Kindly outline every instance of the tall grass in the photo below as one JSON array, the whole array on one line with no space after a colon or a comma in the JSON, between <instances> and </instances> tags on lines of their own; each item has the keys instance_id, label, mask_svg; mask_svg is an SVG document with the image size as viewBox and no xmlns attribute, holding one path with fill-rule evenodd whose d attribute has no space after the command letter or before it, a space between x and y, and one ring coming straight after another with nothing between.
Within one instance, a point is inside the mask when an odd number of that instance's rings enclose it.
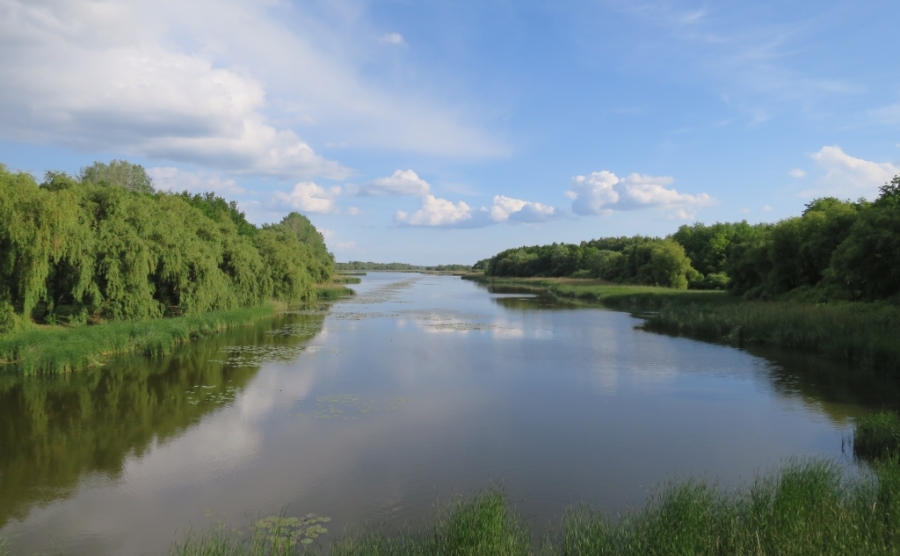
<instances>
[{"instance_id":1,"label":"tall grass","mask_svg":"<svg viewBox=\"0 0 900 556\"><path fill-rule=\"evenodd\" d=\"M426 556L435 555L458 556L526 556L532 553L530 532L519 517L509 508L502 493L495 491L488 491L468 500L461 500L438 513L435 525L423 534L402 533L394 536L366 533L349 536L337 543L331 550L332 556Z\"/></svg>"},{"instance_id":2,"label":"tall grass","mask_svg":"<svg viewBox=\"0 0 900 556\"><path fill-rule=\"evenodd\" d=\"M853 448L855 456L869 460L875 460L900 457L900 417L895 413L883 412L877 414L860 418L857 423L853 438Z\"/></svg>"},{"instance_id":3,"label":"tall grass","mask_svg":"<svg viewBox=\"0 0 900 556\"><path fill-rule=\"evenodd\" d=\"M759 475L749 486L732 492L702 481L690 480L669 483L656 492L642 510L613 517L586 508L571 509L537 546L532 544L530 531L508 505L502 493L489 491L460 502L438 515L434 525L422 533L403 532L392 535L368 531L343 537L326 552L334 556L596 556L695 555L699 556L752 555L884 555L900 553L900 465L895 460L880 463L873 473L847 474L838 463L828 460L794 460L773 472ZM216 556L281 554L244 540L235 544L234 538L213 533L193 544L175 546L170 556ZM295 545L292 550L300 554L305 547Z\"/></svg>"},{"instance_id":4,"label":"tall grass","mask_svg":"<svg viewBox=\"0 0 900 556\"><path fill-rule=\"evenodd\" d=\"M665 288L608 284L598 280L558 279L507 279L499 280L471 278L489 285L515 285L545 290L558 297L598 302L609 307L636 312L645 320L644 329L736 344L760 343L821 353L832 359L891 372L900 371L900 343L897 339L897 332L900 328L900 306L885 302L878 303L846 302L813 303L794 300L776 301L745 301L718 291L673 290Z\"/></svg>"},{"instance_id":5,"label":"tall grass","mask_svg":"<svg viewBox=\"0 0 900 556\"><path fill-rule=\"evenodd\" d=\"M136 321L117 321L96 325L75 327L31 328L27 330L0 335L0 372L6 371L17 372L27 375L64 373L102 364L103 360L109 356L135 352L153 356L170 352L179 344L225 329L237 327L274 315L276 309L271 305L207 313L203 315L175 317Z\"/></svg>"},{"instance_id":6,"label":"tall grass","mask_svg":"<svg viewBox=\"0 0 900 556\"><path fill-rule=\"evenodd\" d=\"M818 352L834 359L891 371L900 370L900 344L897 340L897 332L900 328L900 307L884 304L839 302L824 304L809 304L785 301L748 301L719 303L671 302L663 305L657 314L646 316L646 329L687 335L706 339L729 341L735 343L752 342L763 343Z\"/></svg>"}]
</instances>

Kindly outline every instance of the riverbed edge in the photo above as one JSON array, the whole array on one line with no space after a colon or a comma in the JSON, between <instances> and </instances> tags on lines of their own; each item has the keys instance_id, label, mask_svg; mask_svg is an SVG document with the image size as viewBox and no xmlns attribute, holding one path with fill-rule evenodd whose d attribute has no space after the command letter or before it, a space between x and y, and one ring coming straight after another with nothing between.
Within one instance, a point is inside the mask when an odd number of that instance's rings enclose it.
<instances>
[{"instance_id":1,"label":"riverbed edge","mask_svg":"<svg viewBox=\"0 0 900 556\"><path fill-rule=\"evenodd\" d=\"M557 298L601 305L613 309L627 311L644 320L641 328L649 331L680 335L701 340L740 346L747 344L765 344L817 353L834 360L892 374L900 372L900 343L896 342L896 331L900 329L900 307L888 302L859 302L839 301L815 303L792 300L746 301L721 291L681 290L657 287L612 284L593 279L513 278L499 278L470 273L462 278L487 285L528 288L545 292Z\"/></svg>"}]
</instances>

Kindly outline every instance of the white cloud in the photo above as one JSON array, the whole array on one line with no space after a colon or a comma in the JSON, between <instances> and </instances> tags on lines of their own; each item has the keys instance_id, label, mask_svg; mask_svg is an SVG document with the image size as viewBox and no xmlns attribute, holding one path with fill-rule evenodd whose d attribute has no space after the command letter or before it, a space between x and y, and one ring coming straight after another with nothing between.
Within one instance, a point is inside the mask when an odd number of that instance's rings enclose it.
<instances>
[{"instance_id":1,"label":"white cloud","mask_svg":"<svg viewBox=\"0 0 900 556\"><path fill-rule=\"evenodd\" d=\"M862 194L875 195L878 187L888 182L895 176L900 174L900 168L888 162L878 163L854 157L847 154L838 146L825 146L811 156L826 173L819 181L821 188L802 192L801 196L811 196L819 194L846 195L854 196Z\"/></svg>"},{"instance_id":2,"label":"white cloud","mask_svg":"<svg viewBox=\"0 0 900 556\"><path fill-rule=\"evenodd\" d=\"M448 200L437 198L429 194L423 199L422 206L419 210L411 214L399 210L395 216L395 221L402 225L417 226L478 228L504 222L517 223L538 223L562 216L560 211L551 206L498 195L494 196L492 206L475 210L464 202L454 203Z\"/></svg>"},{"instance_id":3,"label":"white cloud","mask_svg":"<svg viewBox=\"0 0 900 556\"><path fill-rule=\"evenodd\" d=\"M319 213L324 214L336 211L335 198L341 194L341 187L335 187L326 189L312 182L301 182L296 184L291 192L275 192L274 197L279 209L296 210L302 212Z\"/></svg>"},{"instance_id":4,"label":"white cloud","mask_svg":"<svg viewBox=\"0 0 900 556\"><path fill-rule=\"evenodd\" d=\"M240 173L294 178L314 176L347 177L349 170L318 155L291 130L274 128L263 114L266 93L262 83L244 71L213 64L212 57L182 52L172 46L173 41L165 36L175 19L166 21L159 12L168 11L139 2L22 2L15 0L0 0L0 33L5 39L0 47L3 63L0 67L0 135L10 139L62 144L84 149L100 149L172 160L185 161Z\"/></svg>"},{"instance_id":5,"label":"white cloud","mask_svg":"<svg viewBox=\"0 0 900 556\"><path fill-rule=\"evenodd\" d=\"M343 143L454 156L493 156L508 153L508 147L472 125L465 124L465 115L409 87L395 91L375 84L362 72L367 59L361 48L346 47L373 36L364 19L347 16L348 22L323 25L322 16L302 3L292 5L288 28L284 3L247 0L105 0L0 0L0 83L0 139L35 142L192 163L237 174L272 176L292 180L322 177L345 179L350 170L317 154L299 135L302 126L329 130Z\"/></svg>"},{"instance_id":6,"label":"white cloud","mask_svg":"<svg viewBox=\"0 0 900 556\"><path fill-rule=\"evenodd\" d=\"M153 167L146 170L154 183L154 187L158 190L178 192L186 190L193 193L214 192L221 195L239 195L247 192L231 179L224 179L219 176L183 171L173 167Z\"/></svg>"},{"instance_id":7,"label":"white cloud","mask_svg":"<svg viewBox=\"0 0 900 556\"><path fill-rule=\"evenodd\" d=\"M771 206L767 205L765 206L763 206L762 209L765 212L769 212L773 210Z\"/></svg>"},{"instance_id":8,"label":"white cloud","mask_svg":"<svg viewBox=\"0 0 900 556\"><path fill-rule=\"evenodd\" d=\"M408 46L401 34L394 32L379 37L378 41L383 44L390 44L400 46Z\"/></svg>"},{"instance_id":9,"label":"white cloud","mask_svg":"<svg viewBox=\"0 0 900 556\"><path fill-rule=\"evenodd\" d=\"M532 223L543 222L552 218L559 216L559 212L553 207L539 203L530 202L500 195L496 195L493 199L493 204L489 211L491 219L496 222L500 222L508 220L520 222Z\"/></svg>"},{"instance_id":10,"label":"white cloud","mask_svg":"<svg viewBox=\"0 0 900 556\"><path fill-rule=\"evenodd\" d=\"M412 214L401 211L396 212L395 219L398 223L413 226L458 226L472 220L473 214L471 207L461 200L457 205L445 199L439 199L428 193L423 199L421 208Z\"/></svg>"},{"instance_id":11,"label":"white cloud","mask_svg":"<svg viewBox=\"0 0 900 556\"><path fill-rule=\"evenodd\" d=\"M795 178L802 178L806 176L806 172L801 169L791 169L788 174L792 177Z\"/></svg>"},{"instance_id":12,"label":"white cloud","mask_svg":"<svg viewBox=\"0 0 900 556\"><path fill-rule=\"evenodd\" d=\"M573 199L572 207L574 212L580 215L607 215L615 211L624 211L651 208L660 208L671 210L673 214L680 218L691 219L699 208L715 204L716 200L705 193L694 195L682 193L666 187L674 181L671 176L656 177L634 173L625 178L620 178L610 171L604 171L594 172L587 176L575 176L571 182L571 187L566 195Z\"/></svg>"},{"instance_id":13,"label":"white cloud","mask_svg":"<svg viewBox=\"0 0 900 556\"><path fill-rule=\"evenodd\" d=\"M422 179L412 170L396 170L391 176L379 178L361 187L356 195L363 196L421 196L429 194L431 190L430 186L426 181Z\"/></svg>"}]
</instances>

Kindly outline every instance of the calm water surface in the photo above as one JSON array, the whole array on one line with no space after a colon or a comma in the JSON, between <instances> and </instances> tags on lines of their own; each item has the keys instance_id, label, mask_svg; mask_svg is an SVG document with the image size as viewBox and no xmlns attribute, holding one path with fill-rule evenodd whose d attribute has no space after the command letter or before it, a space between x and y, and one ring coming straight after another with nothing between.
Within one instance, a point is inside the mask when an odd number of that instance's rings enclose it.
<instances>
[{"instance_id":1,"label":"calm water surface","mask_svg":"<svg viewBox=\"0 0 900 556\"><path fill-rule=\"evenodd\" d=\"M347 528L415 526L424 523L437 502L501 485L517 508L537 528L558 520L567 506L584 502L611 513L641 506L651 488L674 477L703 476L732 487L792 456L817 455L849 461L841 447L855 417L898 399L896 383L848 382L849 373L803 355L757 353L635 330L639 320L621 312L566 306L533 294L493 292L459 278L370 272L353 299L282 315L277 319L187 345L172 356L150 360L138 357L119 358L101 369L53 379L0 378L0 537L10 538L15 554L162 554L186 528L205 529L221 521L238 529L263 516L316 514L330 517L329 532L316 541L321 547Z\"/></svg>"}]
</instances>

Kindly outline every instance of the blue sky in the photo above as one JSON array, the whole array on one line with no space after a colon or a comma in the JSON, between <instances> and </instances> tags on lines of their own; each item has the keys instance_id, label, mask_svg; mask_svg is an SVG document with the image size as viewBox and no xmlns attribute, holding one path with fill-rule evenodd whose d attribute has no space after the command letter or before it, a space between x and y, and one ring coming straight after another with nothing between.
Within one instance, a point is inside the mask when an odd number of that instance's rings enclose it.
<instances>
[{"instance_id":1,"label":"blue sky","mask_svg":"<svg viewBox=\"0 0 900 556\"><path fill-rule=\"evenodd\" d=\"M145 165L159 189L211 191L236 201L255 223L276 222L292 209L304 213L322 230L337 260L400 261L421 264L472 263L508 247L618 235L667 235L686 222L774 221L798 214L811 198L830 194L843 198L875 197L878 186L900 172L900 42L895 39L900 3L893 1L551 1L181 0L0 0L0 163L41 176L49 169L75 173L95 160L125 159Z\"/></svg>"}]
</instances>

